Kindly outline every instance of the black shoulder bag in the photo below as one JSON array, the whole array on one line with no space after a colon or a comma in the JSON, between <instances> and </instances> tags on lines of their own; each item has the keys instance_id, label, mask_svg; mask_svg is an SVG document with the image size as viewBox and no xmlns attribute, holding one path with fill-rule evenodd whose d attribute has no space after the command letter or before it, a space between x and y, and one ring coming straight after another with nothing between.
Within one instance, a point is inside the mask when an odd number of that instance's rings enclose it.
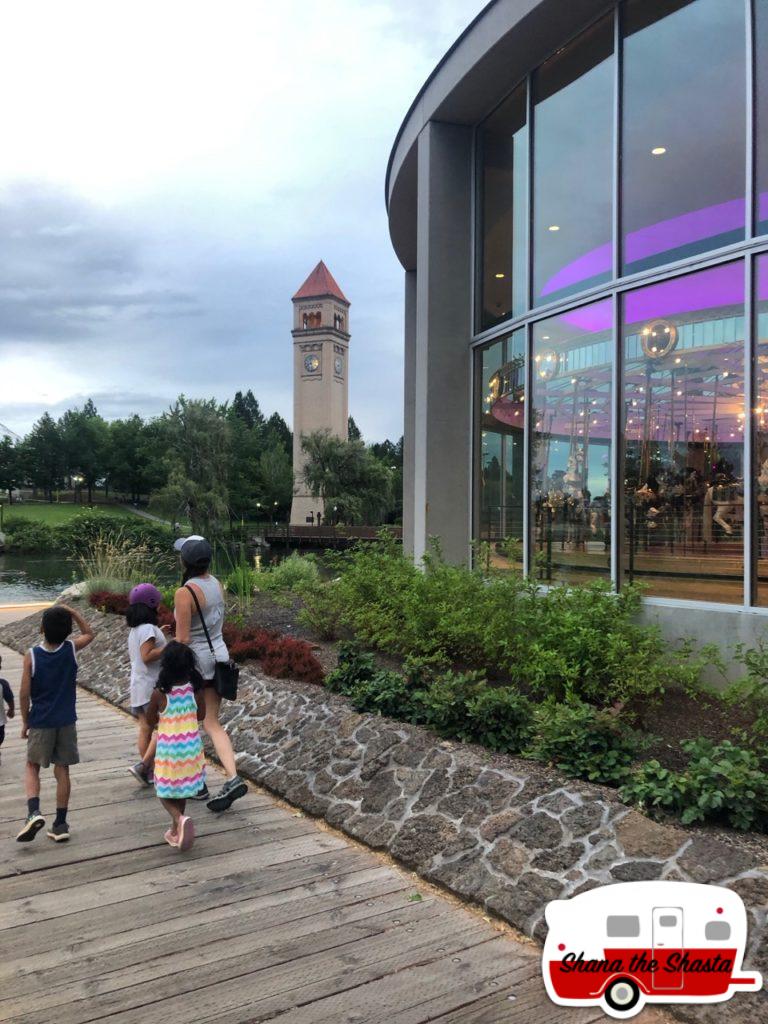
<instances>
[{"instance_id":1,"label":"black shoulder bag","mask_svg":"<svg viewBox=\"0 0 768 1024\"><path fill-rule=\"evenodd\" d=\"M211 653L214 658L215 665L214 680L215 688L220 697L230 700L236 700L240 669L238 664L231 659L220 661L216 660L213 646L198 598L193 588L187 585L186 587L192 595Z\"/></svg>"}]
</instances>

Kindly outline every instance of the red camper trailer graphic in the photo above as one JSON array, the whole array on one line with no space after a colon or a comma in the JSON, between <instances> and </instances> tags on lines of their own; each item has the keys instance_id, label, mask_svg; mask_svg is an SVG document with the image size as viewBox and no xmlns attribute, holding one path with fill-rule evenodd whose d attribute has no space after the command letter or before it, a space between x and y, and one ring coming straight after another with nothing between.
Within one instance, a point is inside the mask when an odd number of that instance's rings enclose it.
<instances>
[{"instance_id":1,"label":"red camper trailer graphic","mask_svg":"<svg viewBox=\"0 0 768 1024\"><path fill-rule=\"evenodd\" d=\"M636 1015L647 1003L705 1003L729 1000L736 991L756 991L763 987L760 973L741 970L747 935L747 916L739 894L718 886L679 882L649 881L608 885L565 900L552 901L545 910L548 933L544 949L542 967L546 989L553 1002L567 1006L600 1005L608 1015L622 1020Z\"/></svg>"}]
</instances>

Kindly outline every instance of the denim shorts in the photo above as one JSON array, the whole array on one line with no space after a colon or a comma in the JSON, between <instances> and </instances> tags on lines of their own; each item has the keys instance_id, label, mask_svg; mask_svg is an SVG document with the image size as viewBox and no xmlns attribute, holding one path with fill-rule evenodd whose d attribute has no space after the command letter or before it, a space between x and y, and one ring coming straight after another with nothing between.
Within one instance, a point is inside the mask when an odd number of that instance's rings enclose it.
<instances>
[{"instance_id":1,"label":"denim shorts","mask_svg":"<svg viewBox=\"0 0 768 1024\"><path fill-rule=\"evenodd\" d=\"M140 714L146 715L148 709L150 705L150 702L145 703L145 704L137 706L132 706L130 709L131 715L136 718L138 718Z\"/></svg>"}]
</instances>

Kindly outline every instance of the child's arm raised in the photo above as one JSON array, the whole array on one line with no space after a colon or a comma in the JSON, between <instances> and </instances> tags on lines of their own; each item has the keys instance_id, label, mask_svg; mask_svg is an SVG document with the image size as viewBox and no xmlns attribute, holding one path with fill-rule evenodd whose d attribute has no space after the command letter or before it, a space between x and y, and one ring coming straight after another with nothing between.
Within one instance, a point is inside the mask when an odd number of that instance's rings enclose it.
<instances>
[{"instance_id":1,"label":"child's arm raised","mask_svg":"<svg viewBox=\"0 0 768 1024\"><path fill-rule=\"evenodd\" d=\"M32 667L31 656L28 651L24 656L23 662L21 686L19 694L19 700L22 723L21 734L21 738L24 739L28 737L28 721L31 699L31 685Z\"/></svg>"},{"instance_id":2,"label":"child's arm raised","mask_svg":"<svg viewBox=\"0 0 768 1024\"><path fill-rule=\"evenodd\" d=\"M88 646L93 640L95 635L92 627L77 610L66 605L59 606L69 611L72 616L74 622L81 634L73 640L76 652Z\"/></svg>"}]
</instances>

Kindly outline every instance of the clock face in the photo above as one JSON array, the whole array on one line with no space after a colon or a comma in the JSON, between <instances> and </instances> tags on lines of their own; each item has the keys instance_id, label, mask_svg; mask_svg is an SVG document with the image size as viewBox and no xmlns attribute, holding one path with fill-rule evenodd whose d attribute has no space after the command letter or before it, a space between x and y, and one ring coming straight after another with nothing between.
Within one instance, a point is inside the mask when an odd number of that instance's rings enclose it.
<instances>
[{"instance_id":1,"label":"clock face","mask_svg":"<svg viewBox=\"0 0 768 1024\"><path fill-rule=\"evenodd\" d=\"M307 355L304 360L304 364L305 370L309 373L315 373L319 369L320 361L319 357L315 355Z\"/></svg>"},{"instance_id":2,"label":"clock face","mask_svg":"<svg viewBox=\"0 0 768 1024\"><path fill-rule=\"evenodd\" d=\"M341 356L336 356L334 363L335 372L337 375L341 375L343 367L343 362Z\"/></svg>"}]
</instances>

